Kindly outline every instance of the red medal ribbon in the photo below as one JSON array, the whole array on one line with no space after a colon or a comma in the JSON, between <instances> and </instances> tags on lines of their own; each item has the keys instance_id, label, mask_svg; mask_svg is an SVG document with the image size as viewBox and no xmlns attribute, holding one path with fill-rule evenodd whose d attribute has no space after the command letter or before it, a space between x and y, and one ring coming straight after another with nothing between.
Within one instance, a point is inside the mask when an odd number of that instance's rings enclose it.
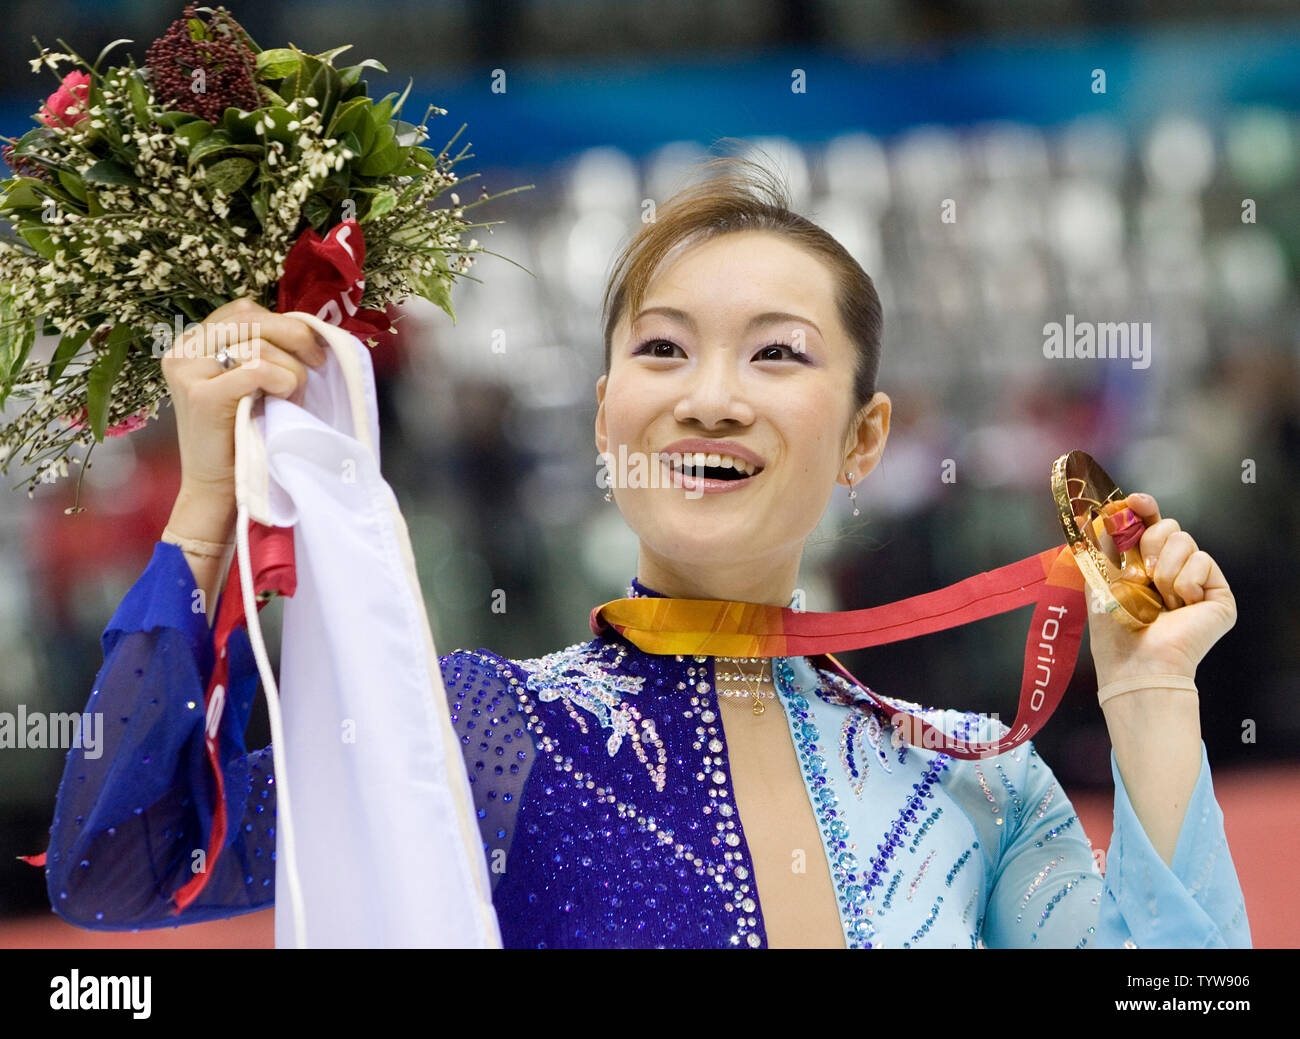
<instances>
[{"instance_id":1,"label":"red medal ribbon","mask_svg":"<svg viewBox=\"0 0 1300 1039\"><path fill-rule=\"evenodd\" d=\"M219 723L224 710L229 674L228 643L235 629L247 623L239 567L233 564L221 599L214 635L215 662L205 698L207 724L205 735L205 747L214 778L216 791L212 825L209 837L204 870L196 874L172 895L176 905L173 915L178 915L204 888L223 847L228 826L223 776L219 753ZM251 521L249 528L249 549L258 612L269 602L268 592L292 597L296 589L296 572L294 562L294 536L292 527L273 527Z\"/></svg>"},{"instance_id":2,"label":"red medal ribbon","mask_svg":"<svg viewBox=\"0 0 1300 1039\"><path fill-rule=\"evenodd\" d=\"M865 610L819 613L760 604L650 597L616 599L590 611L590 628L596 636L611 627L646 652L743 657L814 655L865 692L884 719L898 726L907 742L967 760L1001 754L1030 739L1056 710L1072 675L1086 619L1084 581L1068 545L1062 545L1000 568L976 575L945 588ZM834 650L867 648L970 623L1030 603L1036 604L1026 645L1023 680L1016 718L1005 736L990 742L966 741L950 735L917 716L904 714L856 680L830 653Z\"/></svg>"}]
</instances>

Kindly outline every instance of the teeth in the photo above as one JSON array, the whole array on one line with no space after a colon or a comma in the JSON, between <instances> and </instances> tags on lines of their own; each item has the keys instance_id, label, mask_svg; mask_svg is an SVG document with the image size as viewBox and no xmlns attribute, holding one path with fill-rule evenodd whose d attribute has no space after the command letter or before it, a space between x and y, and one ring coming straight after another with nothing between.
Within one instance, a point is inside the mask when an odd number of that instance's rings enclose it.
<instances>
[{"instance_id":1,"label":"teeth","mask_svg":"<svg viewBox=\"0 0 1300 1039\"><path fill-rule=\"evenodd\" d=\"M745 475L752 475L757 471L757 467L746 461L732 456L716 453L703 453L697 452L692 454L684 454L680 456L680 463L674 467L680 469L687 468L700 469L707 465L713 467L730 467ZM672 466L674 459L672 455L664 453L663 458Z\"/></svg>"}]
</instances>

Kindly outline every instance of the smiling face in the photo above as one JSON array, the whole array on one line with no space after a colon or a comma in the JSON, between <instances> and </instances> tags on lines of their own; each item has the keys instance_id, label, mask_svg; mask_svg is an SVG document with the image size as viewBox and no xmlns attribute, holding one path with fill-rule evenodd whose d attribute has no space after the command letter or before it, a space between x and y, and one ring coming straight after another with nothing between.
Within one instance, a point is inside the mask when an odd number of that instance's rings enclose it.
<instances>
[{"instance_id":1,"label":"smiling face","mask_svg":"<svg viewBox=\"0 0 1300 1039\"><path fill-rule=\"evenodd\" d=\"M597 381L596 445L599 451L644 458L657 470L647 486L615 486L612 493L625 519L641 540L637 579L669 596L729 599L787 605L796 583L802 546L822 516L836 483L845 484L847 472L858 485L879 459L888 433L890 400L879 392L855 414L852 394L856 349L840 323L831 269L818 257L771 231L739 231L716 236L670 257L650 284L637 314L622 314L612 337L610 370ZM704 491L659 466L662 452L696 452L726 455L729 449L756 463L754 475L737 481L705 480Z\"/></svg>"}]
</instances>

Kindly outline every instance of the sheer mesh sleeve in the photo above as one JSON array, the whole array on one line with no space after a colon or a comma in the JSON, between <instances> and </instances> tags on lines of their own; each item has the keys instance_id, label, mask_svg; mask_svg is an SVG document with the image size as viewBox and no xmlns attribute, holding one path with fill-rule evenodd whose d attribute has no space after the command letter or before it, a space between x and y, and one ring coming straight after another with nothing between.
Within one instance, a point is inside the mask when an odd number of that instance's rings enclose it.
<instances>
[{"instance_id":1,"label":"sheer mesh sleeve","mask_svg":"<svg viewBox=\"0 0 1300 1039\"><path fill-rule=\"evenodd\" d=\"M513 666L488 650L474 652L459 650L440 658L452 721L459 739L469 779L493 891L505 872L521 798L536 755L533 739L512 689Z\"/></svg>"},{"instance_id":2,"label":"sheer mesh sleeve","mask_svg":"<svg viewBox=\"0 0 1300 1039\"><path fill-rule=\"evenodd\" d=\"M229 643L230 688L221 724L222 769L228 825L225 847L202 894L177 916L171 895L203 867L215 793L204 744L204 694L213 664L213 636L195 588L192 572L178 547L159 542L145 571L123 600L101 637L104 660L85 710L103 719L100 745L70 749L57 796L46 866L47 887L53 911L72 924L99 930L145 929L203 921L263 908L273 903L275 796L269 749L246 755L244 736L258 677L245 631L237 629Z\"/></svg>"},{"instance_id":3,"label":"sheer mesh sleeve","mask_svg":"<svg viewBox=\"0 0 1300 1039\"><path fill-rule=\"evenodd\" d=\"M102 716L102 739L98 747L74 747L68 754L56 801L46 866L48 892L54 912L70 923L96 930L144 929L200 922L264 908L274 904L276 800L271 746L248 754L243 740L259 679L245 629L236 629L229 642L230 688L221 724L221 767L229 825L225 845L201 894L177 916L170 898L203 865L215 794L204 742L204 695L214 662L213 635L197 597L193 575L179 548L160 542L146 570L126 595L102 636L104 661L85 711ZM458 651L440 658L452 721L461 745L494 890L505 868L520 798L534 758L534 745L503 670L509 664L491 653Z\"/></svg>"},{"instance_id":4,"label":"sheer mesh sleeve","mask_svg":"<svg viewBox=\"0 0 1300 1039\"><path fill-rule=\"evenodd\" d=\"M1214 797L1205 747L1201 742L1201 770L1185 815L1171 866L1158 855L1132 809L1112 751L1111 762L1115 788L1114 829L1103 877L1069 800L1048 766L1031 749L1022 777L1023 807L1001 845L981 936L987 947L1155 947L1172 948L1251 947L1243 897L1224 833L1222 813Z\"/></svg>"}]
</instances>

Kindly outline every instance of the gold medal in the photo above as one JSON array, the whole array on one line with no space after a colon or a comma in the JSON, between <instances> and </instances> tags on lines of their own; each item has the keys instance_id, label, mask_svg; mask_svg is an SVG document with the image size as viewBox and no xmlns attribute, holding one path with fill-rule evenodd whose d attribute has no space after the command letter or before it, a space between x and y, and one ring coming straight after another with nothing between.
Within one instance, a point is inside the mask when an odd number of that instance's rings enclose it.
<instances>
[{"instance_id":1,"label":"gold medal","mask_svg":"<svg viewBox=\"0 0 1300 1039\"><path fill-rule=\"evenodd\" d=\"M1062 526L1078 567L1090 591L1091 597L1103 610L1131 629L1139 630L1152 622L1166 607L1146 572L1132 524L1143 522L1133 513L1126 514L1125 497L1103 468L1085 451L1075 450L1058 458L1051 469L1051 485ZM1116 545L1116 537L1127 546L1122 552ZM1113 538L1110 528L1117 528Z\"/></svg>"}]
</instances>

